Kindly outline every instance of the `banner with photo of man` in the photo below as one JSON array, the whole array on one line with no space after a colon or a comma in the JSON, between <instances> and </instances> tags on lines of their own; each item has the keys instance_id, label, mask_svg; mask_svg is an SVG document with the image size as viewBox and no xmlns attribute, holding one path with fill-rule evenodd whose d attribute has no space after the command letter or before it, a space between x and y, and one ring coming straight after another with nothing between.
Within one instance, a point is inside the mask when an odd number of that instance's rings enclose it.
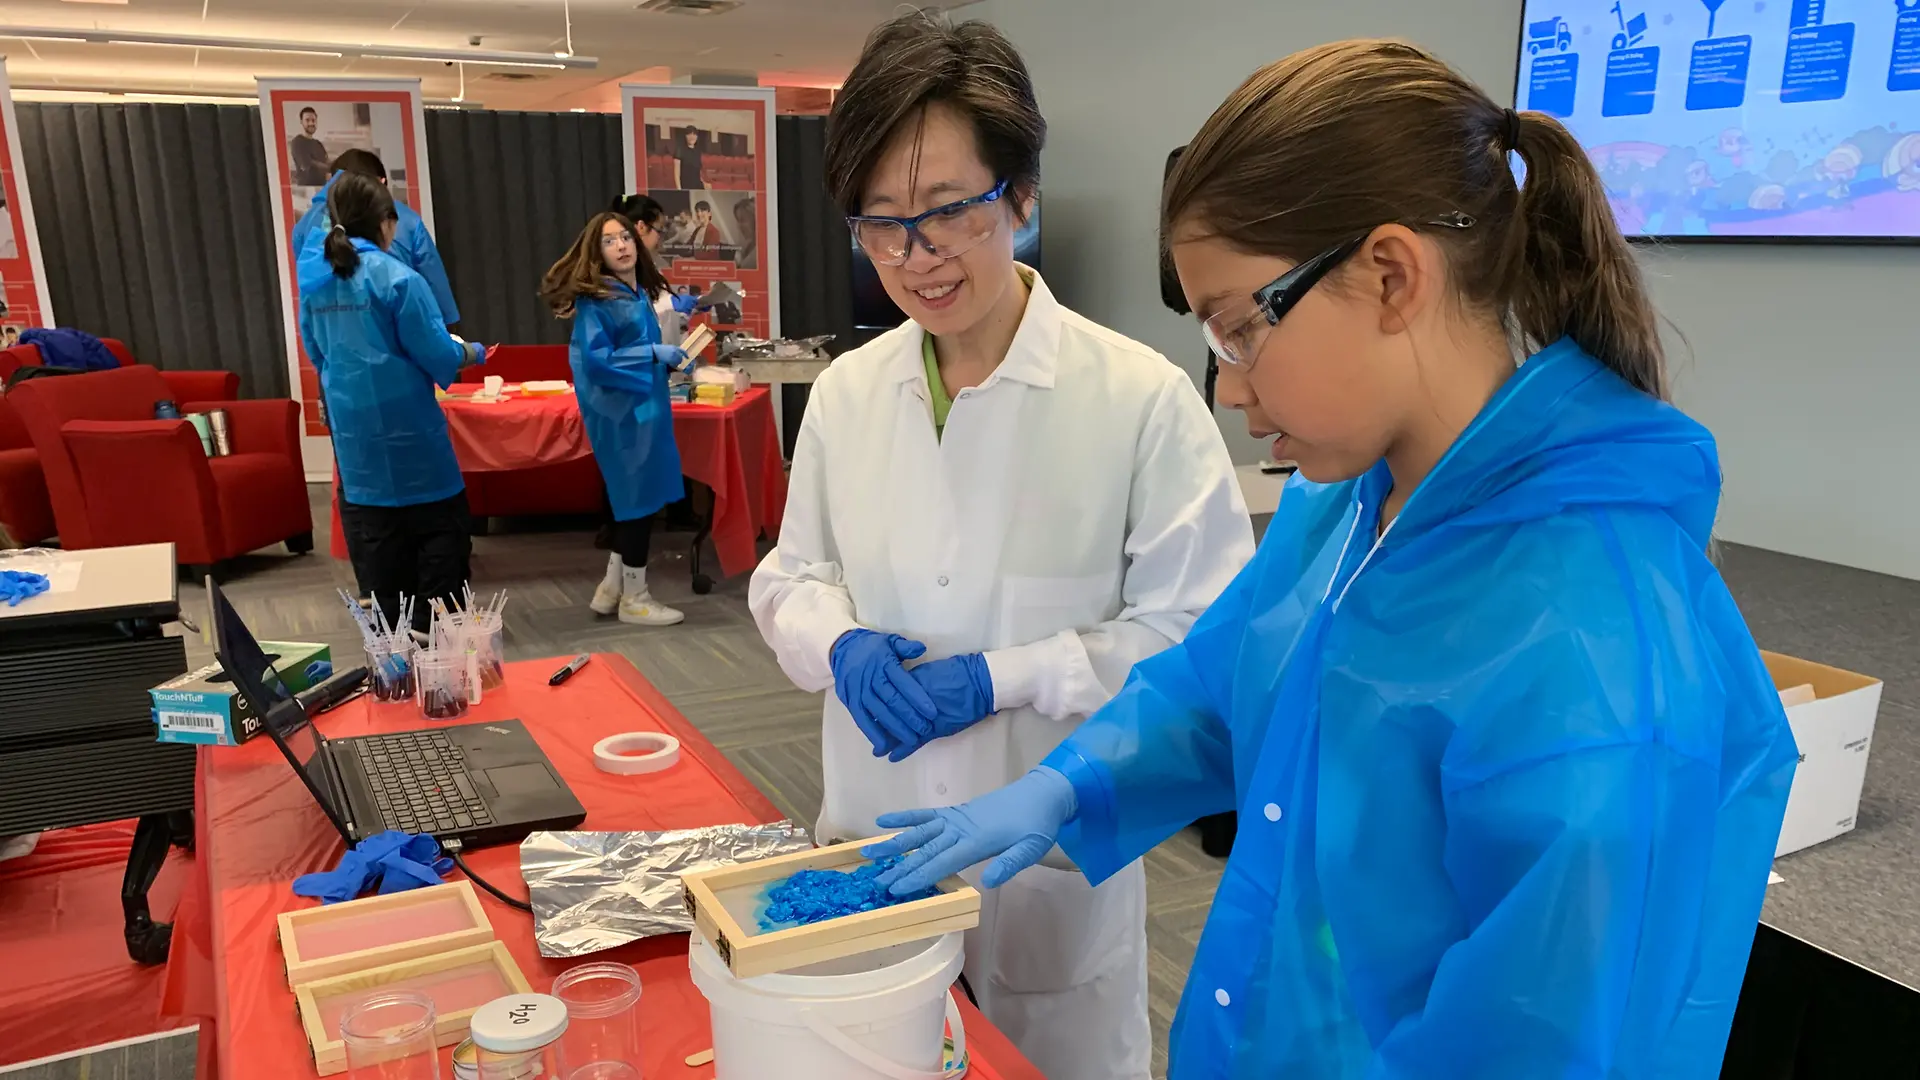
<instances>
[{"instance_id":1,"label":"banner with photo of man","mask_svg":"<svg viewBox=\"0 0 1920 1080\"><path fill-rule=\"evenodd\" d=\"M0 348L17 344L20 332L26 328L54 326L49 295L25 172L14 106L4 60L0 57L0 123L4 124L4 138L0 138Z\"/></svg>"},{"instance_id":2,"label":"banner with photo of man","mask_svg":"<svg viewBox=\"0 0 1920 1080\"><path fill-rule=\"evenodd\" d=\"M723 87L622 84L627 191L645 192L663 206L667 215L659 254L663 272L678 292L719 298L704 316L716 331L736 331L760 339L779 335L776 179L778 174L774 141L775 91L772 87Z\"/></svg>"},{"instance_id":3,"label":"banner with photo of man","mask_svg":"<svg viewBox=\"0 0 1920 1080\"><path fill-rule=\"evenodd\" d=\"M368 150L381 159L394 200L412 206L431 232L433 223L423 110L419 80L310 79L306 80L258 79L260 110L282 287L283 315L291 387L303 413L303 458L310 480L331 477L333 452L322 414L318 374L304 354L298 329L298 287L290 238L300 218L308 213L330 178L330 162L349 149Z\"/></svg>"}]
</instances>

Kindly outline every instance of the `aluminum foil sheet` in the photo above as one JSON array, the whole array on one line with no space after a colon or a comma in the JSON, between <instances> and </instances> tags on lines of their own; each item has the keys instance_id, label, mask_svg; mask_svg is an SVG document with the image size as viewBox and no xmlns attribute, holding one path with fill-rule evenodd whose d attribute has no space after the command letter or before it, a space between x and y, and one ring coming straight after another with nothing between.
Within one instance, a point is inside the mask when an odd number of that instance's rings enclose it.
<instances>
[{"instance_id":1,"label":"aluminum foil sheet","mask_svg":"<svg viewBox=\"0 0 1920 1080\"><path fill-rule=\"evenodd\" d=\"M695 870L753 861L812 847L807 831L789 822L767 825L731 825L661 832L534 832L521 844L521 868L534 912L537 945L542 956L556 958L576 957L608 949L642 938L691 931L695 926L683 903L680 874Z\"/></svg>"}]
</instances>

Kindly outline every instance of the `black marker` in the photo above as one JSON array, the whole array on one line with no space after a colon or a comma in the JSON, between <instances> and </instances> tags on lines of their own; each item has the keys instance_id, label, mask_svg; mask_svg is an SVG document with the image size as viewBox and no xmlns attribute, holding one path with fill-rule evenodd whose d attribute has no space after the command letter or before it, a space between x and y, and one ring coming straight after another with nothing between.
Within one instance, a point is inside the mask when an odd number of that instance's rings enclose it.
<instances>
[{"instance_id":1,"label":"black marker","mask_svg":"<svg viewBox=\"0 0 1920 1080\"><path fill-rule=\"evenodd\" d=\"M549 686L558 686L562 684L584 666L590 659L589 654L580 654L550 677Z\"/></svg>"}]
</instances>

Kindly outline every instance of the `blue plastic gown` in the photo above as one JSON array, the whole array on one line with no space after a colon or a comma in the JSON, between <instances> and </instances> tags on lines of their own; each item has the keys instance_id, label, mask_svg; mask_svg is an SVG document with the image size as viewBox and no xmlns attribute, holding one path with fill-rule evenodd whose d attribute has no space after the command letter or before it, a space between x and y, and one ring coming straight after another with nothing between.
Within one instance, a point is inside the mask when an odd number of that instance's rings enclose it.
<instances>
[{"instance_id":1,"label":"blue plastic gown","mask_svg":"<svg viewBox=\"0 0 1920 1080\"><path fill-rule=\"evenodd\" d=\"M680 459L673 433L668 383L669 367L655 360L649 347L662 341L659 325L650 301L622 282L608 278L611 296L604 300L582 295L576 302L569 358L579 404L595 457L608 490L614 519L622 522L646 517L684 496Z\"/></svg>"},{"instance_id":2,"label":"blue plastic gown","mask_svg":"<svg viewBox=\"0 0 1920 1080\"><path fill-rule=\"evenodd\" d=\"M398 225L390 253L422 276L429 285L441 319L446 325L460 322L460 315L444 266L432 236L419 214L406 204L395 199ZM308 244L320 245L331 227L326 208L326 200L334 180L343 174L336 171L311 203L309 209L296 224L290 241L298 262L306 258Z\"/></svg>"},{"instance_id":3,"label":"blue plastic gown","mask_svg":"<svg viewBox=\"0 0 1920 1080\"><path fill-rule=\"evenodd\" d=\"M345 499L355 504L390 507L415 505L452 497L465 489L434 388L449 386L475 349L450 338L426 282L420 275L370 242L354 239L361 261L351 278L336 277L319 243L304 251L298 271L302 341L320 376Z\"/></svg>"},{"instance_id":4,"label":"blue plastic gown","mask_svg":"<svg viewBox=\"0 0 1920 1080\"><path fill-rule=\"evenodd\" d=\"M1710 434L1676 410L1635 391L1565 340L1524 363L1447 453L1376 546L1379 507L1391 484L1383 464L1352 483L1290 482L1257 555L1179 646L1137 665L1125 688L1046 760L1073 780L1080 808L1060 842L1094 882L1104 879L1197 817L1238 809L1240 828L1172 1029L1170 1079L1306 1077L1322 1080L1717 1077L1797 757L1782 707L1738 609L1705 554L1722 478Z\"/></svg>"}]
</instances>

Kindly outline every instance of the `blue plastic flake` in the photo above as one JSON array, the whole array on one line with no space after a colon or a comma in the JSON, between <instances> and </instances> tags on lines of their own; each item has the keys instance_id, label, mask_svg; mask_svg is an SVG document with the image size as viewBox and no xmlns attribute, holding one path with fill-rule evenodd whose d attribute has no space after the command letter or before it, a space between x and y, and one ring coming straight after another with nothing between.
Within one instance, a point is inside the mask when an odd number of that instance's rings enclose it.
<instances>
[{"instance_id":1,"label":"blue plastic flake","mask_svg":"<svg viewBox=\"0 0 1920 1080\"><path fill-rule=\"evenodd\" d=\"M875 879L900 862L901 856L893 856L864 865L851 872L828 870L803 870L769 887L766 897L769 904L759 918L760 931L817 923L852 914L879 909L939 895L937 888L902 896L892 895Z\"/></svg>"}]
</instances>

